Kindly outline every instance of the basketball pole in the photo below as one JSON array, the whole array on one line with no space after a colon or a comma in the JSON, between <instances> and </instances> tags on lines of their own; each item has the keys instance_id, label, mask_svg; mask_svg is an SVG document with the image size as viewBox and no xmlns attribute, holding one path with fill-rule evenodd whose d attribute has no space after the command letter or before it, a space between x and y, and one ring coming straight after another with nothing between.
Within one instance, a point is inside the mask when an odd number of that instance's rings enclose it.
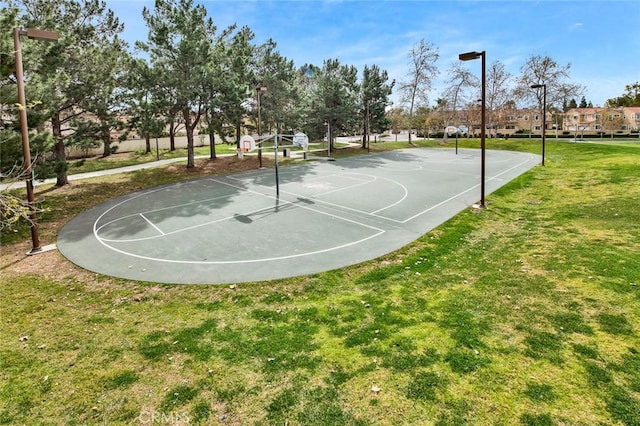
<instances>
[{"instance_id":1,"label":"basketball pole","mask_svg":"<svg viewBox=\"0 0 640 426\"><path fill-rule=\"evenodd\" d=\"M279 188L279 178L278 157L278 137L277 133L274 137L274 149L275 169L276 191L276 198L280 199L279 198L280 193Z\"/></svg>"}]
</instances>

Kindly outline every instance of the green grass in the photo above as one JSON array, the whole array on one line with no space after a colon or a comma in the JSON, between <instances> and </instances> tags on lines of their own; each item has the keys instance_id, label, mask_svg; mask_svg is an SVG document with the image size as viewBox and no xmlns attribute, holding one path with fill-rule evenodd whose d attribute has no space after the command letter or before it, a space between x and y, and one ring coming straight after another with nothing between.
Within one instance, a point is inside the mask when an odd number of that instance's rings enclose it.
<instances>
[{"instance_id":1,"label":"green grass","mask_svg":"<svg viewBox=\"0 0 640 426\"><path fill-rule=\"evenodd\" d=\"M204 424L397 425L407 424L640 425L640 211L640 144L579 144L548 141L546 167L537 167L487 197L488 210L463 212L396 253L352 267L299 278L231 286L174 286L118 280L79 270L54 253L42 254L60 270L29 269L32 258L13 255L29 242L28 228L3 238L0 295L0 424L148 424L152 422ZM196 176L160 169L76 183L73 188L37 190L50 209L40 222L44 240L53 240L56 230L69 218L92 205L126 192ZM487 147L539 152L539 141L489 141ZM461 146L477 147L478 140L460 140ZM375 151L390 148L376 143Z\"/></svg>"}]
</instances>

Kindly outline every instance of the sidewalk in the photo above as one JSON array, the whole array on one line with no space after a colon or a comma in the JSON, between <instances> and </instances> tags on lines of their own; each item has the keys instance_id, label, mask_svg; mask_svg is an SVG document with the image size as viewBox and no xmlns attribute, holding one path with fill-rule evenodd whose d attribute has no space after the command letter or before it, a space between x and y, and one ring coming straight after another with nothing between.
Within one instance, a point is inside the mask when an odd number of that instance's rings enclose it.
<instances>
[{"instance_id":1,"label":"sidewalk","mask_svg":"<svg viewBox=\"0 0 640 426\"><path fill-rule=\"evenodd\" d=\"M188 158L184 157L179 158L175 158L149 162L119 168L109 169L92 172L73 174L68 175L68 180L72 181L91 178L108 175L123 173L150 168L162 166L182 161L186 162ZM5 184L0 184L0 191L22 188L25 186L25 182L21 180ZM37 186L56 183L56 177L43 180L34 180L32 185ZM195 159L205 158L209 158L208 154L207 155L196 156ZM233 154L225 154L228 155L235 155Z\"/></svg>"}]
</instances>

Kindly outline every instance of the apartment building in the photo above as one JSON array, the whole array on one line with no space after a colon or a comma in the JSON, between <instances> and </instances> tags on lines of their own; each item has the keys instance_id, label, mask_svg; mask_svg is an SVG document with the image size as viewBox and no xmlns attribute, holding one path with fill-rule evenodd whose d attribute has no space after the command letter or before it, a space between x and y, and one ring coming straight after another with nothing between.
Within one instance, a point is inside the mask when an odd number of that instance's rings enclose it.
<instances>
[{"instance_id":1,"label":"apartment building","mask_svg":"<svg viewBox=\"0 0 640 426\"><path fill-rule=\"evenodd\" d=\"M486 131L487 135L498 137L507 136L511 136L515 134L541 134L543 123L542 111L535 109L500 109L493 111L487 110L486 123L487 127ZM469 129L473 129L472 133L476 135L480 134L480 112L468 110L459 113L458 115ZM546 130L558 129L558 125L554 121L554 116L550 111L546 111Z\"/></svg>"},{"instance_id":2,"label":"apartment building","mask_svg":"<svg viewBox=\"0 0 640 426\"><path fill-rule=\"evenodd\" d=\"M592 108L573 108L564 113L563 127L563 131L568 131L577 134L598 134L602 133L609 134L624 134L635 133L640 130L640 107L620 107L616 108L598 107Z\"/></svg>"}]
</instances>

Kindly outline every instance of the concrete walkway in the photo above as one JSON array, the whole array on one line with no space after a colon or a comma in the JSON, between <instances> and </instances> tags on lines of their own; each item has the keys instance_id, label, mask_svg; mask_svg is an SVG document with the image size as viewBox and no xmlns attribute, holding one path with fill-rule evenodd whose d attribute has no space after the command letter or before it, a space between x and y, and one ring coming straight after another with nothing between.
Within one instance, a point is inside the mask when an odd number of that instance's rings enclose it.
<instances>
[{"instance_id":1,"label":"concrete walkway","mask_svg":"<svg viewBox=\"0 0 640 426\"><path fill-rule=\"evenodd\" d=\"M102 170L91 172L68 175L68 180L72 181L122 173L125 173L138 170L163 166L188 160L185 156L179 158L175 158L149 162L134 165L111 169ZM24 181L17 181L5 184L0 184L0 191L21 188L25 186ZM50 179L38 180L34 180L32 185L37 186L56 183L56 178L48 178ZM208 154L201 156L196 156L195 159L205 158L209 158ZM218 157L235 155L233 154L224 154L222 155L218 155Z\"/></svg>"}]
</instances>

